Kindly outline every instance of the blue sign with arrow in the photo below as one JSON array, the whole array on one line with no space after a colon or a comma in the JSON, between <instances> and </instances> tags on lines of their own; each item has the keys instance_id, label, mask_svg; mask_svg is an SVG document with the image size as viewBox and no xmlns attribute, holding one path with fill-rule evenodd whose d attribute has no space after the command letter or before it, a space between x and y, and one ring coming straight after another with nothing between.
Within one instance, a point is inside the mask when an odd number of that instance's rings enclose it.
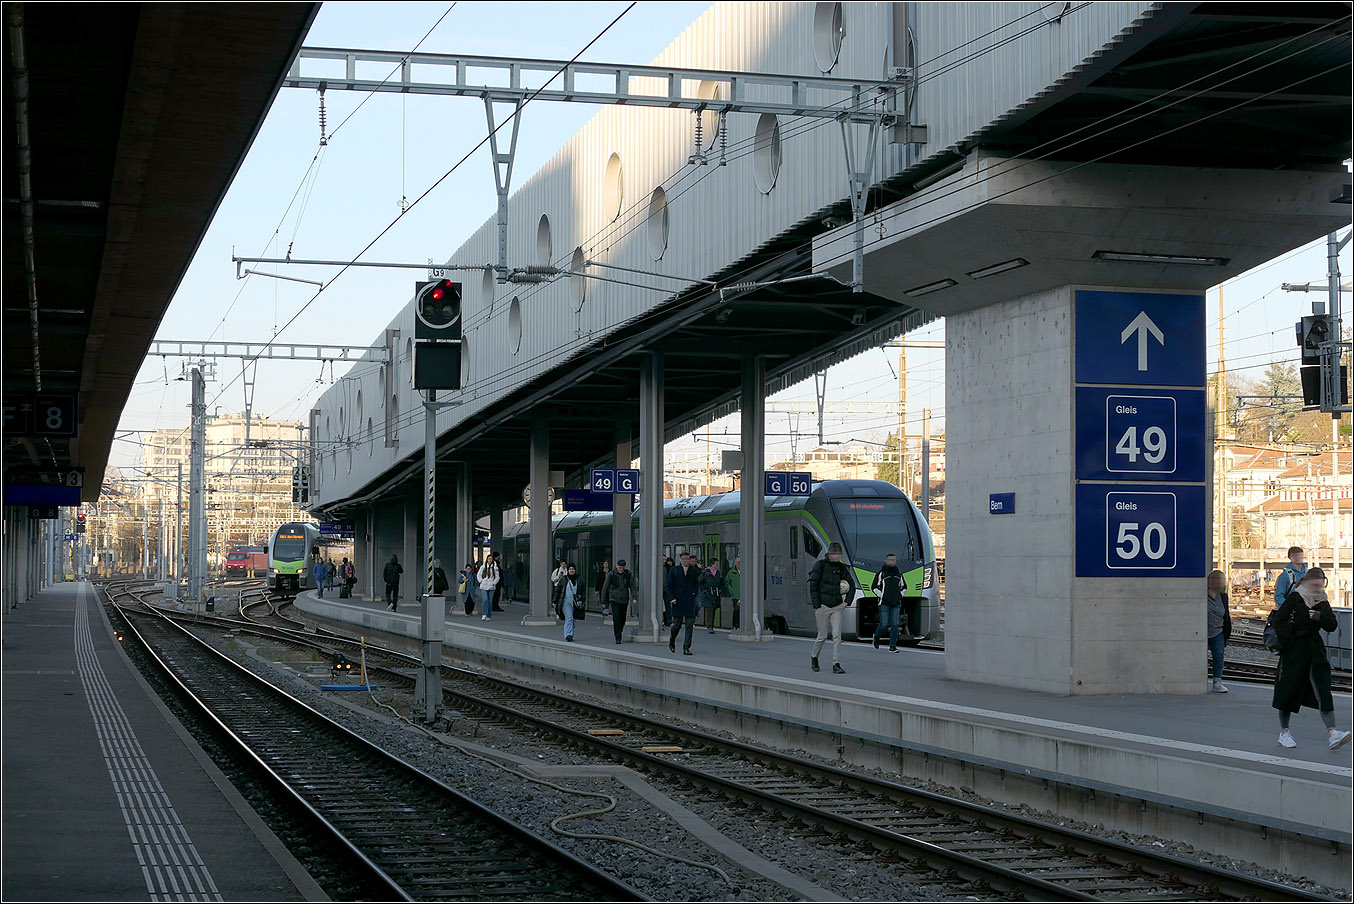
<instances>
[{"instance_id":1,"label":"blue sign with arrow","mask_svg":"<svg viewBox=\"0 0 1354 904\"><path fill-rule=\"evenodd\" d=\"M1203 294L1167 294L1081 290L1075 294L1076 349L1076 383L1203 387L1205 372L1205 300Z\"/></svg>"}]
</instances>

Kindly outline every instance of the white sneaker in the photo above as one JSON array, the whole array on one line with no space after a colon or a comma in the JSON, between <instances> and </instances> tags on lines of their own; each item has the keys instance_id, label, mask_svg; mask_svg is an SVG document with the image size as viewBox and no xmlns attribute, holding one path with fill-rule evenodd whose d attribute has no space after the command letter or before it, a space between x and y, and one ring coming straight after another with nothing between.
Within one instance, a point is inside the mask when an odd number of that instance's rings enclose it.
<instances>
[{"instance_id":1,"label":"white sneaker","mask_svg":"<svg viewBox=\"0 0 1354 904\"><path fill-rule=\"evenodd\" d=\"M1342 731L1331 729L1329 736L1329 749L1335 750L1347 743L1351 735L1349 731Z\"/></svg>"},{"instance_id":2,"label":"white sneaker","mask_svg":"<svg viewBox=\"0 0 1354 904\"><path fill-rule=\"evenodd\" d=\"M1289 729L1283 729L1279 734L1278 739L1278 743L1285 748L1295 748L1297 745L1291 734Z\"/></svg>"},{"instance_id":3,"label":"white sneaker","mask_svg":"<svg viewBox=\"0 0 1354 904\"><path fill-rule=\"evenodd\" d=\"M1216 693L1228 693L1228 689L1223 685L1220 679L1214 679L1212 682L1212 691Z\"/></svg>"},{"instance_id":4,"label":"white sneaker","mask_svg":"<svg viewBox=\"0 0 1354 904\"><path fill-rule=\"evenodd\" d=\"M489 618L487 615L483 615L481 616L482 620L489 620Z\"/></svg>"}]
</instances>

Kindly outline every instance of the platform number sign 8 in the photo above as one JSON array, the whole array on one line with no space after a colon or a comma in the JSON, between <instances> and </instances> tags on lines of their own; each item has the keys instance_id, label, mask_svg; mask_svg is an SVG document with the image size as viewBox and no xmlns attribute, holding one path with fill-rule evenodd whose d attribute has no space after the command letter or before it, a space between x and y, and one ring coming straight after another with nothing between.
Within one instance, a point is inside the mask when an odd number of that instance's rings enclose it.
<instances>
[{"instance_id":1,"label":"platform number sign 8","mask_svg":"<svg viewBox=\"0 0 1354 904\"><path fill-rule=\"evenodd\" d=\"M75 397L70 395L37 395L34 399L34 417L33 430L35 435L51 435L66 436L75 434Z\"/></svg>"}]
</instances>

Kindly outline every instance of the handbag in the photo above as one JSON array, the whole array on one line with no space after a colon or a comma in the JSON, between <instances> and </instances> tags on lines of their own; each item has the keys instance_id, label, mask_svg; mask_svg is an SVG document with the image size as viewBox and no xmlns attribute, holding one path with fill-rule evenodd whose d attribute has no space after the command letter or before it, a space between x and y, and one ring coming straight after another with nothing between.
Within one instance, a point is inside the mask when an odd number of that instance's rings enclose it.
<instances>
[{"instance_id":1,"label":"handbag","mask_svg":"<svg viewBox=\"0 0 1354 904\"><path fill-rule=\"evenodd\" d=\"M1263 641L1266 649L1273 653L1279 653L1281 649L1281 643L1275 623L1278 609L1273 609L1267 617L1263 633Z\"/></svg>"}]
</instances>

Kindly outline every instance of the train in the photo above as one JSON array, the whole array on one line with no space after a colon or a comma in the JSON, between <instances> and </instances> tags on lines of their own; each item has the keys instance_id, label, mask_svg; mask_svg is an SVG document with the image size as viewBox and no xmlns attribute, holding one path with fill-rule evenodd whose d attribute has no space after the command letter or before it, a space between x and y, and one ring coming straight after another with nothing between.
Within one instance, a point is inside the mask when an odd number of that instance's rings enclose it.
<instances>
[{"instance_id":1,"label":"train","mask_svg":"<svg viewBox=\"0 0 1354 904\"><path fill-rule=\"evenodd\" d=\"M271 535L267 549L267 585L270 590L284 594L293 594L314 588L314 580L311 571L320 536L319 525L302 522L289 522L281 525Z\"/></svg>"},{"instance_id":2,"label":"train","mask_svg":"<svg viewBox=\"0 0 1354 904\"><path fill-rule=\"evenodd\" d=\"M765 496L764 561L765 627L778 634L816 635L816 624L806 584L813 563L825 556L829 543L840 542L855 579L851 605L843 612L843 637L853 640L872 636L879 619L878 602L870 588L888 553L894 553L904 581L904 614L908 631L900 637L900 644L916 645L939 631L939 578L932 534L917 505L894 484L875 480L832 480L813 482L809 496ZM707 563L715 559L724 574L740 551L740 491L728 493L664 500L662 553L675 559L688 550ZM553 517L553 557L574 563L590 582L603 561L612 561L612 512L574 512ZM518 576L514 596L522 600L529 591L530 530L529 521L506 527L500 547L505 562L512 563ZM638 508L631 528L638 532ZM648 563L630 562L641 571Z\"/></svg>"},{"instance_id":3,"label":"train","mask_svg":"<svg viewBox=\"0 0 1354 904\"><path fill-rule=\"evenodd\" d=\"M268 568L268 551L266 546L237 546L232 548L226 556L225 569L226 578L240 578L255 577L266 572Z\"/></svg>"}]
</instances>

